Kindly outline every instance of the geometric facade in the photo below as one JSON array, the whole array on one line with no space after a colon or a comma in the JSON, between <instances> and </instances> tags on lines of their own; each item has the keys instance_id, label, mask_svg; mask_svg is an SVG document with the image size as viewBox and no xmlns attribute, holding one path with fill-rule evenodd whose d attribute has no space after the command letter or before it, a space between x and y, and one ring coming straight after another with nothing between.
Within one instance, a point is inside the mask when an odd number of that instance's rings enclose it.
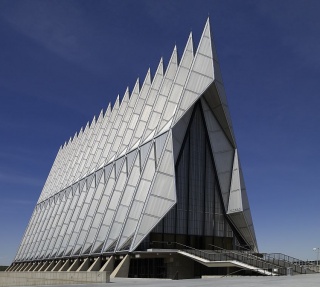
<instances>
[{"instance_id":1,"label":"geometric facade","mask_svg":"<svg viewBox=\"0 0 320 287\"><path fill-rule=\"evenodd\" d=\"M138 79L131 93L128 88L120 102L119 95L113 107L109 106L60 148L28 225L15 258L14 263L80 257L132 252L162 247L162 242L175 242L200 249L208 249L213 246L229 249L245 248L257 252L257 244L247 196L217 57L211 34L208 20L195 52L191 33L180 60L175 47L165 70L162 58L153 77L149 69L141 87Z\"/></svg>"}]
</instances>

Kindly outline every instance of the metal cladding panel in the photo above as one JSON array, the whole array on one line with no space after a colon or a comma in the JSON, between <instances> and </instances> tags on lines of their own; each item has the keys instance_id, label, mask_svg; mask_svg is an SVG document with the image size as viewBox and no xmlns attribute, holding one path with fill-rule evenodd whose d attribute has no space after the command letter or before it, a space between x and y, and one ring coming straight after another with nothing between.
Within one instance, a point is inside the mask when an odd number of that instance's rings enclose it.
<instances>
[{"instance_id":1,"label":"metal cladding panel","mask_svg":"<svg viewBox=\"0 0 320 287\"><path fill-rule=\"evenodd\" d=\"M252 230L254 232L252 224L250 227L247 223L243 212L237 212L239 213L235 213L229 214L227 215L238 231L243 237L246 242L250 247L254 251L258 252L258 247L256 242L255 237L251 236L255 233L252 234Z\"/></svg>"},{"instance_id":2,"label":"metal cladding panel","mask_svg":"<svg viewBox=\"0 0 320 287\"><path fill-rule=\"evenodd\" d=\"M229 214L231 213L243 211L242 200L241 191L240 176L239 172L238 159L237 152L235 152L234 159L232 174L232 178L231 182L229 200L227 212Z\"/></svg>"},{"instance_id":3,"label":"metal cladding panel","mask_svg":"<svg viewBox=\"0 0 320 287\"><path fill-rule=\"evenodd\" d=\"M87 146L88 142L91 137L93 130L93 126L92 123L89 127L85 137L84 137L77 160L75 164L72 168L72 171L69 178L68 177L65 181L61 181L56 188L59 190L59 189L67 186L74 182L75 182L81 179L81 174L83 167L83 160Z\"/></svg>"},{"instance_id":4,"label":"metal cladding panel","mask_svg":"<svg viewBox=\"0 0 320 287\"><path fill-rule=\"evenodd\" d=\"M90 166L93 160L95 155L96 155L99 143L99 139L101 138L103 129L104 128L103 115L103 111L101 111L100 115L97 121L95 129L92 136L91 137L89 145L88 145L84 161L84 167L82 171L81 178L87 175L88 171L91 171Z\"/></svg>"},{"instance_id":5,"label":"metal cladding panel","mask_svg":"<svg viewBox=\"0 0 320 287\"><path fill-rule=\"evenodd\" d=\"M68 166L68 170L65 170L65 168L63 168L64 173L63 174L59 174L59 178L55 179L56 185L52 188L54 188L54 191L60 191L59 187L64 183L62 182L63 178L67 179L64 182L66 186L68 182L69 183L70 183L74 180L71 176L73 173L77 165L77 163L80 157L83 145L87 137L87 135L89 131L89 123L87 123L87 124L83 132L84 133L79 134L76 149L75 147L74 154L72 160L69 164Z\"/></svg>"},{"instance_id":6,"label":"metal cladding panel","mask_svg":"<svg viewBox=\"0 0 320 287\"><path fill-rule=\"evenodd\" d=\"M44 239L43 247L39 250L39 255L42 259L48 252L48 250L53 237L55 233L56 228L62 224L63 223L59 224L60 222L61 215L65 209L64 210L65 206L69 206L71 202L72 198L72 193L70 192L71 188L69 188L65 191L66 195L66 196L62 198L62 200L58 206L57 212L53 218L51 225L52 226L48 226L48 232L45 238Z\"/></svg>"},{"instance_id":7,"label":"metal cladding panel","mask_svg":"<svg viewBox=\"0 0 320 287\"><path fill-rule=\"evenodd\" d=\"M173 147L174 161L176 162L177 159L185 136L193 110L192 106L177 123L172 127Z\"/></svg>"},{"instance_id":8,"label":"metal cladding panel","mask_svg":"<svg viewBox=\"0 0 320 287\"><path fill-rule=\"evenodd\" d=\"M126 220L122 228L122 232L119 236L119 241L118 246L121 246L128 238L130 236L135 232L144 204L149 192L151 184L151 181L146 178L150 178L150 174L155 174L155 155L154 144L148 144L145 146L149 147L147 158L144 164L142 160L141 163L142 165L143 163L141 176L138 182L132 182L134 179L129 180L129 182L135 183L136 189L133 198L131 201L126 218Z\"/></svg>"},{"instance_id":9,"label":"metal cladding panel","mask_svg":"<svg viewBox=\"0 0 320 287\"><path fill-rule=\"evenodd\" d=\"M145 200L143 211L138 224L130 249L131 252L137 248L137 247L152 229L167 213L176 203L176 190L174 178L175 177L174 166L174 161L172 143L172 136L170 132L167 138L165 151L164 149L158 168L147 196ZM165 182L159 182L162 178ZM163 191L165 187L167 190ZM157 182L157 176L159 179Z\"/></svg>"},{"instance_id":10,"label":"metal cladding panel","mask_svg":"<svg viewBox=\"0 0 320 287\"><path fill-rule=\"evenodd\" d=\"M85 200L86 196L89 186L85 183L77 201L75 205L73 206L71 218L66 218L65 222L64 223L63 228L66 232L60 234L57 241L58 245L57 243L53 252L56 252L56 256L62 256L64 253L72 236L73 236L77 221L78 218L82 209L83 204Z\"/></svg>"},{"instance_id":11,"label":"metal cladding panel","mask_svg":"<svg viewBox=\"0 0 320 287\"><path fill-rule=\"evenodd\" d=\"M100 225L98 234L95 242L93 246L93 252L100 252L108 236L115 212L120 200L121 196L121 192L125 184L127 177L127 165L124 156L119 162L119 166L116 166L116 175L117 177L115 183L112 187L106 189L111 189L110 197L107 204L107 208L104 212L104 216L103 220Z\"/></svg>"},{"instance_id":12,"label":"metal cladding panel","mask_svg":"<svg viewBox=\"0 0 320 287\"><path fill-rule=\"evenodd\" d=\"M192 34L190 33L188 40L181 59L178 69L176 73L172 87L171 87L167 102L162 113L162 116L160 120L160 124L158 124L158 129L157 134L163 130L163 129L172 118L174 116L177 106L177 105L180 100L183 91L183 87L187 79L192 62L194 57L193 46Z\"/></svg>"},{"instance_id":13,"label":"metal cladding panel","mask_svg":"<svg viewBox=\"0 0 320 287\"><path fill-rule=\"evenodd\" d=\"M37 216L36 217L37 212L37 208L35 208L29 221L28 225L26 229L23 237L20 244L19 248L15 257L15 261L20 260L18 259L23 258L23 251L29 234L32 228L34 222Z\"/></svg>"},{"instance_id":14,"label":"metal cladding panel","mask_svg":"<svg viewBox=\"0 0 320 287\"><path fill-rule=\"evenodd\" d=\"M92 209L92 215L89 210L89 217L92 216L91 222L90 226L88 228L88 233L86 238L84 241L84 245L82 253L84 253L91 247L94 242L94 240L99 229L100 224L103 216L106 210L115 181L115 165L111 164L104 168L104 173L100 180L99 184L96 191L96 195L102 193L97 201L97 207Z\"/></svg>"},{"instance_id":15,"label":"metal cladding panel","mask_svg":"<svg viewBox=\"0 0 320 287\"><path fill-rule=\"evenodd\" d=\"M128 189L128 178L127 174L130 174L131 178L131 169L127 164L128 168L124 166L123 171L126 172L125 177L119 179L118 184L121 179L121 183L116 185L116 190L119 196L117 202L117 206L114 208L115 210L113 218L110 221L110 229L105 245L103 249L107 251L118 237L124 220L126 216L128 207L125 203L129 199L126 197L132 197L132 189L129 187ZM134 159L133 157L134 163L133 167L139 167L139 155L137 149L134 153Z\"/></svg>"},{"instance_id":16,"label":"metal cladding panel","mask_svg":"<svg viewBox=\"0 0 320 287\"><path fill-rule=\"evenodd\" d=\"M175 46L169 62L168 67L165 74L158 91L155 100L150 94L148 103L153 107L147 117L147 124L142 137L143 141L147 141L152 133L155 134L155 130L159 123L161 116L163 110L168 99L169 92L172 86L174 77L178 68L177 63L177 51Z\"/></svg>"},{"instance_id":17,"label":"metal cladding panel","mask_svg":"<svg viewBox=\"0 0 320 287\"><path fill-rule=\"evenodd\" d=\"M32 230L34 227L35 221L37 220L37 216L39 211L38 209L35 209L32 216L32 219L31 219L20 245L20 247L16 256L16 260L19 259L17 260L24 258L25 256L25 249L29 239L31 232L32 234Z\"/></svg>"},{"instance_id":18,"label":"metal cladding panel","mask_svg":"<svg viewBox=\"0 0 320 287\"><path fill-rule=\"evenodd\" d=\"M130 145L130 149L134 148L134 144L135 144L137 140L143 138L144 131L145 131L150 114L152 112L152 108L155 101L161 84L163 80L163 60L161 59L159 64L154 78L148 93L147 94L143 104L142 103L142 108L140 113L139 114L139 119L134 129L133 137L130 142L129 147Z\"/></svg>"},{"instance_id":19,"label":"metal cladding panel","mask_svg":"<svg viewBox=\"0 0 320 287\"><path fill-rule=\"evenodd\" d=\"M111 104L109 104L105 114L99 130L96 137L95 144L94 143L92 154L93 152L93 156L90 162L90 165L88 169L90 171L92 171L98 168L97 165L103 151L104 144L107 137L107 133L106 132L109 127L110 121L110 117L112 113L111 108Z\"/></svg>"},{"instance_id":20,"label":"metal cladding panel","mask_svg":"<svg viewBox=\"0 0 320 287\"><path fill-rule=\"evenodd\" d=\"M169 133L165 133L161 135L156 138L155 139L156 156L156 163L158 164L159 161L165 144L168 134Z\"/></svg>"},{"instance_id":21,"label":"metal cladding panel","mask_svg":"<svg viewBox=\"0 0 320 287\"><path fill-rule=\"evenodd\" d=\"M232 183L230 189L230 195L228 211L227 213L228 215L247 243L255 249L253 250L257 250L257 244L249 205L246 192L244 185L239 163L237 151L235 153L233 166Z\"/></svg>"},{"instance_id":22,"label":"metal cladding panel","mask_svg":"<svg viewBox=\"0 0 320 287\"><path fill-rule=\"evenodd\" d=\"M108 138L108 143L110 143L109 149L104 151L103 154L104 157L106 162L109 162L110 160L116 153L118 146L114 147L118 142L118 145L121 141L123 136L119 136L120 126L123 120L124 114L127 113L128 105L129 90L127 89L123 99L121 103L117 117L114 123L110 134Z\"/></svg>"},{"instance_id":23,"label":"metal cladding panel","mask_svg":"<svg viewBox=\"0 0 320 287\"><path fill-rule=\"evenodd\" d=\"M36 254L37 249L41 240L41 238L44 232L47 222L51 216L52 212L54 209L54 200L52 200L46 207L44 211L44 215L41 219L38 229L35 234L32 240L32 243L29 249L29 257L34 258Z\"/></svg>"},{"instance_id":24,"label":"metal cladding panel","mask_svg":"<svg viewBox=\"0 0 320 287\"><path fill-rule=\"evenodd\" d=\"M211 147L217 172L224 204L226 211L228 208L228 204L230 189L231 179L233 166L234 156L234 149L224 133L216 119L211 110L204 99L201 99L201 102L203 109Z\"/></svg>"},{"instance_id":25,"label":"metal cladding panel","mask_svg":"<svg viewBox=\"0 0 320 287\"><path fill-rule=\"evenodd\" d=\"M48 251L49 252L51 257L55 257L57 252L59 249L65 235L70 222L70 220L76 207L76 205L79 199L81 191L85 186L84 181L81 182L83 183L77 185L73 190L72 192L72 196L71 200L68 205L64 209L61 215L57 228L56 228L52 238L51 241Z\"/></svg>"},{"instance_id":26,"label":"metal cladding panel","mask_svg":"<svg viewBox=\"0 0 320 287\"><path fill-rule=\"evenodd\" d=\"M118 148L118 154L123 154L123 151L128 149L128 147L132 140L135 129L138 123L139 116L143 107L144 101L150 89L151 83L151 74L150 69L149 69L142 86L140 93L135 102L132 115L129 118L128 126L127 127L124 133L124 137L121 143ZM134 146L133 148L130 149L134 149Z\"/></svg>"},{"instance_id":27,"label":"metal cladding panel","mask_svg":"<svg viewBox=\"0 0 320 287\"><path fill-rule=\"evenodd\" d=\"M45 230L42 237L41 236L41 241L36 251L36 257L41 259L42 257L42 251L47 239L53 224L54 220L57 216L60 205L64 205L66 201L67 200L63 197L62 196L61 200L54 205L54 209L51 215L47 224L46 225Z\"/></svg>"},{"instance_id":28,"label":"metal cladding panel","mask_svg":"<svg viewBox=\"0 0 320 287\"><path fill-rule=\"evenodd\" d=\"M211 37L209 21L207 22L200 40L198 47L188 78L187 82L185 86L184 91L178 106L179 108L177 114L176 114L174 123L184 114L193 103L199 99L202 94L214 80L213 59L211 45Z\"/></svg>"},{"instance_id":29,"label":"metal cladding panel","mask_svg":"<svg viewBox=\"0 0 320 287\"><path fill-rule=\"evenodd\" d=\"M119 109L119 101L120 103L119 96L118 96L116 101L112 109L112 111L105 129L104 130L103 136L101 141L101 145L99 147L101 150L100 156L95 166L96 169L98 169L105 163L106 157L106 153L107 153L106 149L110 148L110 142L108 142L109 137L112 130L113 125L117 117Z\"/></svg>"},{"instance_id":30,"label":"metal cladding panel","mask_svg":"<svg viewBox=\"0 0 320 287\"><path fill-rule=\"evenodd\" d=\"M65 255L69 254L75 247L75 246L80 235L80 233L83 229L83 225L88 215L89 210L93 200L94 194L96 188L95 175L91 175L87 180L89 183L90 187L87 191L84 202L83 203L80 207L80 212L78 217L75 222L75 227L71 236L67 247L65 251ZM91 186L90 184L90 180L91 182Z\"/></svg>"}]
</instances>

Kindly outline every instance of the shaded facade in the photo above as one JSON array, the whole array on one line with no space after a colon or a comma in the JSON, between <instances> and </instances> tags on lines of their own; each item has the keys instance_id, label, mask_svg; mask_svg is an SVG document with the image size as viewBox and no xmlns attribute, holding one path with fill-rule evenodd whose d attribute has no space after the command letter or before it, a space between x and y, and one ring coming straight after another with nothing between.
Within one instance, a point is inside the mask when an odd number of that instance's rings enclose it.
<instances>
[{"instance_id":1,"label":"shaded facade","mask_svg":"<svg viewBox=\"0 0 320 287\"><path fill-rule=\"evenodd\" d=\"M122 99L117 98L112 108L110 106L60 148L23 237L14 262L25 262L106 256L117 254L128 254L152 249L190 247L198 249L248 249L257 252L257 244L229 112L215 48L212 39L208 19L196 51L193 46L192 33L179 60L176 46L165 70L162 58L153 77L149 69L141 87L138 80L130 93L128 88Z\"/></svg>"}]
</instances>

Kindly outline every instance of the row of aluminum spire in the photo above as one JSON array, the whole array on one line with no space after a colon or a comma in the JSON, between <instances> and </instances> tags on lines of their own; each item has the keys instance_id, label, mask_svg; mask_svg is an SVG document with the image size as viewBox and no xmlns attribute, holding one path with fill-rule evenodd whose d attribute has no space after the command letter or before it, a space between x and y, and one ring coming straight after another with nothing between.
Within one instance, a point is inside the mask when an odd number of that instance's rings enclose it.
<instances>
[{"instance_id":1,"label":"row of aluminum spire","mask_svg":"<svg viewBox=\"0 0 320 287\"><path fill-rule=\"evenodd\" d=\"M98 169L135 148L140 144L169 129L173 122L180 118L199 95L213 80L213 75L218 76L217 72L213 70L213 50L208 20L195 55L193 48L192 33L189 37L181 59L178 64L177 48L174 49L165 73L162 58L159 64L152 82L150 69L149 69L140 90L138 79L130 95L128 87L121 102L119 96L112 108L110 103L105 113L102 110L97 119L94 117L91 124L87 123L86 127L77 134L60 148L38 201L38 204ZM172 119L175 114L175 120Z\"/></svg>"}]
</instances>

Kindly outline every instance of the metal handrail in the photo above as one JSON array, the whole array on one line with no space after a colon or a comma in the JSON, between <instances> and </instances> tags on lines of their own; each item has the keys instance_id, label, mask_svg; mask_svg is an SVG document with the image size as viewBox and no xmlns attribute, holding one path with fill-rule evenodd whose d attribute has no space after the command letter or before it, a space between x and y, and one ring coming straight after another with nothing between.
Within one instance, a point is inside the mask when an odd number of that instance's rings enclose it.
<instances>
[{"instance_id":1,"label":"metal handrail","mask_svg":"<svg viewBox=\"0 0 320 287\"><path fill-rule=\"evenodd\" d=\"M237 252L223 249L217 246L220 250L212 252L200 250L184 244L178 242L174 242L152 241L155 243L167 244L168 245L175 244L191 250L183 250L186 252L211 261L217 261L236 260L258 268L264 270L269 270L278 269L278 274L285 275L286 273L286 269L284 273L283 270L279 270L279 266L277 266L260 258L255 256L254 259L251 254L243 252Z\"/></svg>"},{"instance_id":2,"label":"metal handrail","mask_svg":"<svg viewBox=\"0 0 320 287\"><path fill-rule=\"evenodd\" d=\"M316 272L310 268L312 268L314 264L312 264L309 269L305 261L280 253L258 253L263 256L262 258L256 255L256 252L251 251L235 250L226 250L218 246L208 244L213 247L219 249L214 251L208 250L200 250L190 246L177 242L153 241L155 243L167 244L168 245L174 244L188 249L190 250L183 250L185 251L211 261L226 260L230 260L234 259L248 264L265 270L269 269L278 269L278 273L285 275L287 271L286 268L291 268L295 273L306 274L308 269L309 272Z\"/></svg>"}]
</instances>

